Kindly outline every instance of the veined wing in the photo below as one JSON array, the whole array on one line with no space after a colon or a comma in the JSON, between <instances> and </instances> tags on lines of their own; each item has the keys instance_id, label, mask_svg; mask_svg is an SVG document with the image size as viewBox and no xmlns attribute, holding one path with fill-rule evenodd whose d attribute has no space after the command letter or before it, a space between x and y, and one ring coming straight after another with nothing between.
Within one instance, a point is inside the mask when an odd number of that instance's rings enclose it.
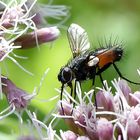
<instances>
[{"instance_id":1,"label":"veined wing","mask_svg":"<svg viewBox=\"0 0 140 140\"><path fill-rule=\"evenodd\" d=\"M79 54L83 54L84 53L90 48L90 44L89 42L87 33L83 28L76 24L72 23L68 29L68 35L66 36L68 36L70 47L74 58L75 57L79 55Z\"/></svg>"}]
</instances>

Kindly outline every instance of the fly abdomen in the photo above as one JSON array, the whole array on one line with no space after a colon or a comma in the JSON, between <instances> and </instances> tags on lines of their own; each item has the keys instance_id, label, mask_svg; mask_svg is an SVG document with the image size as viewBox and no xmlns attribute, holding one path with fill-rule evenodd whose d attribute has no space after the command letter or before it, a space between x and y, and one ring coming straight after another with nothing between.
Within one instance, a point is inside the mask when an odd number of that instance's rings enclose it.
<instances>
[{"instance_id":1,"label":"fly abdomen","mask_svg":"<svg viewBox=\"0 0 140 140\"><path fill-rule=\"evenodd\" d=\"M120 60L122 56L123 52L123 49L119 47L112 47L114 48L110 48L106 49L108 48L104 49L104 48L99 51L99 52L100 53L96 52L96 57L100 58L99 59L98 68L100 69L104 69L106 67L107 69L110 65L111 64L115 62Z\"/></svg>"}]
</instances>

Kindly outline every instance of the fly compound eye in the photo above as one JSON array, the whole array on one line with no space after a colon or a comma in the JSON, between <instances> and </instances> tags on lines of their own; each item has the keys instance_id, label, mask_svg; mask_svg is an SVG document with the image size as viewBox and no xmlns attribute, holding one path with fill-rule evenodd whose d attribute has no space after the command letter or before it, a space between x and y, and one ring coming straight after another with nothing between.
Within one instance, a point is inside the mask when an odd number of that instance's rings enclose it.
<instances>
[{"instance_id":1,"label":"fly compound eye","mask_svg":"<svg viewBox=\"0 0 140 140\"><path fill-rule=\"evenodd\" d=\"M72 81L72 70L70 68L66 67L62 70L62 78L65 83L68 83Z\"/></svg>"},{"instance_id":2,"label":"fly compound eye","mask_svg":"<svg viewBox=\"0 0 140 140\"><path fill-rule=\"evenodd\" d=\"M69 67L65 67L61 69L59 75L58 76L58 80L62 82L60 83L64 83L63 84L71 82L73 79L73 75L72 71Z\"/></svg>"}]
</instances>

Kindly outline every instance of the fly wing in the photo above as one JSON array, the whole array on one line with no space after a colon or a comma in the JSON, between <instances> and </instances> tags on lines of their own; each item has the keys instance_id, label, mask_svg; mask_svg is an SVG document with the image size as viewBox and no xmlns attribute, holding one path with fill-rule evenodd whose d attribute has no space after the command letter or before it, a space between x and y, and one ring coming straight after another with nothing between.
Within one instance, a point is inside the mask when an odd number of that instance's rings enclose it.
<instances>
[{"instance_id":1,"label":"fly wing","mask_svg":"<svg viewBox=\"0 0 140 140\"><path fill-rule=\"evenodd\" d=\"M74 57L75 57L86 52L90 47L90 43L89 42L87 33L83 28L78 25L73 23L73 25L72 23L68 29L68 36L67 34L69 41L70 46L73 56Z\"/></svg>"}]
</instances>

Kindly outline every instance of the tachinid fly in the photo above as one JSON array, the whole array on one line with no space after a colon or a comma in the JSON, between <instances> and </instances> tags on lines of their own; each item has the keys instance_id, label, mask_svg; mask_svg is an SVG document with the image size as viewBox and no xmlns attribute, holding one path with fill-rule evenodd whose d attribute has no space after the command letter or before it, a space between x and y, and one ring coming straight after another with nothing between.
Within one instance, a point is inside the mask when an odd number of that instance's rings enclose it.
<instances>
[{"instance_id":1,"label":"tachinid fly","mask_svg":"<svg viewBox=\"0 0 140 140\"><path fill-rule=\"evenodd\" d=\"M115 62L120 60L122 57L123 53L122 44L116 44L118 43L111 44L111 43L104 47L101 47L93 51L89 50L90 46L90 44L88 40L88 36L84 29L78 25L76 24L71 24L69 28L68 29L67 35L69 40L70 47L73 55L73 59L70 62L60 69L60 71L58 75L58 79L62 84L61 91L61 95L60 100L62 100L62 97L64 86L65 85L67 84L71 89L71 96L73 92L73 87L72 82L74 79L74 99L76 96L76 82L78 81L80 82L87 79L92 79L94 86L95 76L98 75L99 75L100 78L102 83L103 83L102 72L106 70L110 65L114 65L113 66L120 77L131 83L136 84L140 84L132 81L123 76L116 65ZM61 105L62 107L62 102Z\"/></svg>"}]
</instances>

